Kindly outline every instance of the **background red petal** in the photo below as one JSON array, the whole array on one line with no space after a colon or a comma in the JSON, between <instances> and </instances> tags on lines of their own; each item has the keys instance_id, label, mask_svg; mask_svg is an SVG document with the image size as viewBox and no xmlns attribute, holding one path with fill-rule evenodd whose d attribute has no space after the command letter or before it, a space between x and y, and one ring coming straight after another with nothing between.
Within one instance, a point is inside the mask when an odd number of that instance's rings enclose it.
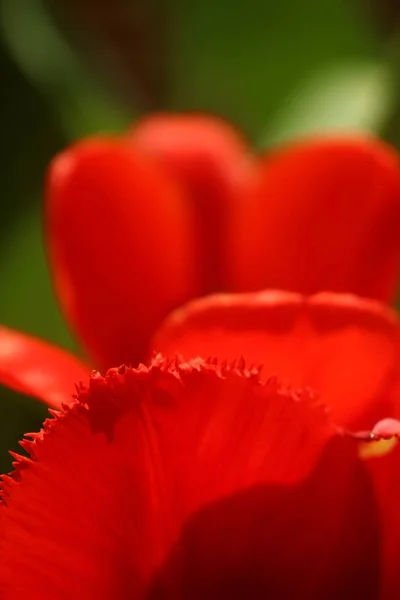
<instances>
[{"instance_id":1,"label":"background red petal","mask_svg":"<svg viewBox=\"0 0 400 600\"><path fill-rule=\"evenodd\" d=\"M226 240L226 225L232 205L236 200L238 186L248 174L252 157L248 144L235 128L220 118L199 113L188 113L170 114L158 113L141 119L132 129L128 137L133 141L134 146L156 158L184 185L195 217L195 227L192 234L197 238L199 255L198 260L202 270L203 294L222 289L224 276L222 259Z\"/></svg>"},{"instance_id":2,"label":"background red petal","mask_svg":"<svg viewBox=\"0 0 400 600\"><path fill-rule=\"evenodd\" d=\"M152 342L154 350L170 356L178 352L186 358L216 356L230 360L241 354L248 363L263 364L263 379L275 374L297 386L310 386L320 394L323 402L332 409L332 417L343 426L353 429L370 429L374 422L392 413L399 397L399 328L396 315L386 307L374 301L365 300L352 296L324 293L310 297L288 292L269 291L260 293L217 295L194 301L171 315L160 329Z\"/></svg>"},{"instance_id":3,"label":"background red petal","mask_svg":"<svg viewBox=\"0 0 400 600\"><path fill-rule=\"evenodd\" d=\"M387 442L378 442L378 444L385 444L388 451L380 455L370 458L365 461L373 479L379 512L381 536L381 586L379 600L397 600L400 583L400 574L399 570L400 556L400 514L399 510L400 498L400 445L394 439Z\"/></svg>"},{"instance_id":4,"label":"background red petal","mask_svg":"<svg viewBox=\"0 0 400 600\"><path fill-rule=\"evenodd\" d=\"M0 383L18 392L37 398L54 407L59 408L61 404L71 402L76 390L74 385L87 378L90 368L86 366L76 357L64 350L44 341L4 327L0 327Z\"/></svg>"},{"instance_id":5,"label":"background red petal","mask_svg":"<svg viewBox=\"0 0 400 600\"><path fill-rule=\"evenodd\" d=\"M352 293L385 301L393 300L396 288L400 250L400 176L398 156L393 149L372 138L355 137L347 139L327 137L298 143L260 158L258 168L252 180L242 193L242 202L236 203L230 224L230 234L226 249L226 266L229 290L249 291L267 288L285 289L308 294L325 290Z\"/></svg>"},{"instance_id":6,"label":"background red petal","mask_svg":"<svg viewBox=\"0 0 400 600\"><path fill-rule=\"evenodd\" d=\"M144 357L150 336L160 321L170 310L196 294L198 290L198 272L193 262L192 221L182 194L159 167L116 139L92 139L78 144L55 159L50 170L47 189L47 232L49 253L56 289L66 316L93 358L104 368L126 363L136 363Z\"/></svg>"}]
</instances>

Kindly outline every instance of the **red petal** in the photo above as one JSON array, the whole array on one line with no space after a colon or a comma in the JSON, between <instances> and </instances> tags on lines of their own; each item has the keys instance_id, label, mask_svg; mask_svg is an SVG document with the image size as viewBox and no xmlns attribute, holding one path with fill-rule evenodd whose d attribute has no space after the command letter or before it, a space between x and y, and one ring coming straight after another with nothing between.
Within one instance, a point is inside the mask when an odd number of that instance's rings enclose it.
<instances>
[{"instance_id":1,"label":"red petal","mask_svg":"<svg viewBox=\"0 0 400 600\"><path fill-rule=\"evenodd\" d=\"M47 219L50 254L56 288L67 316L87 347L98 362L106 367L123 363L135 363L144 357L149 338L160 321L169 311L197 293L197 276L193 261L194 252L191 237L191 220L186 209L184 198L159 168L117 140L93 139L79 144L59 156L51 167L48 184Z\"/></svg>"},{"instance_id":2,"label":"red petal","mask_svg":"<svg viewBox=\"0 0 400 600\"><path fill-rule=\"evenodd\" d=\"M71 354L42 340L0 326L0 383L24 394L38 398L51 406L58 408L64 403L70 402L76 391L73 383L77 384L82 380L86 380L90 369Z\"/></svg>"},{"instance_id":3,"label":"red petal","mask_svg":"<svg viewBox=\"0 0 400 600\"><path fill-rule=\"evenodd\" d=\"M203 269L203 294L221 289L224 274L221 261L225 242L225 227L232 203L237 193L237 187L249 170L251 156L249 146L242 136L228 123L217 117L201 114L161 114L144 117L133 129L130 136L135 146L161 161L184 186L193 203L192 207L195 212L196 228L192 233L197 236L199 247L199 260Z\"/></svg>"},{"instance_id":4,"label":"red petal","mask_svg":"<svg viewBox=\"0 0 400 600\"><path fill-rule=\"evenodd\" d=\"M88 391L81 391L80 402L46 425L45 430L32 441L23 443L34 459L17 459L17 477L4 479L3 488L5 504L1 513L1 537L0 578L5 599L16 600L26 595L35 600L70 599L78 594L87 600L116 599L152 597L149 586L160 585L157 569L167 597L194 598L221 598L217 581L210 596L184 589L182 595L167 594L186 585L198 553L205 560L202 550L210 548L209 563L198 563L207 575L214 568L223 579L225 568L244 565L241 572L251 583L261 576L264 593L267 587L300 585L298 597L332 597L330 589L347 591L359 582L359 568L364 567L363 583L374 591L374 522L369 507L370 497L355 456L355 443L338 437L334 429L306 394L299 396L280 387L274 380L260 385L257 374L196 361L191 364L155 361L151 368L111 370L105 378L94 374ZM188 549L176 574L176 562L168 568L168 555L194 532L202 545ZM219 549L227 550L226 556L219 556ZM357 503L362 492L364 505Z\"/></svg>"},{"instance_id":5,"label":"red petal","mask_svg":"<svg viewBox=\"0 0 400 600\"><path fill-rule=\"evenodd\" d=\"M226 262L230 275L230 288L239 291L248 291L266 288L285 289L308 294L325 290L352 293L385 301L392 300L395 293L400 249L400 177L398 156L393 149L374 139L358 137L353 139L332 138L308 140L261 159L257 173L244 194L243 202L235 204L236 212L232 217Z\"/></svg>"},{"instance_id":6,"label":"red petal","mask_svg":"<svg viewBox=\"0 0 400 600\"><path fill-rule=\"evenodd\" d=\"M288 292L269 291L253 294L217 295L195 301L172 314L153 340L153 348L170 356L180 352L185 358L215 356L230 360L241 354L249 363L264 364L264 378L276 374L289 380L296 386L310 386L319 392L324 403L332 409L334 420L351 429L369 429L372 423L394 412L393 403L399 395L399 329L395 313L379 303L355 297L328 293L307 297Z\"/></svg>"},{"instance_id":7,"label":"red petal","mask_svg":"<svg viewBox=\"0 0 400 600\"><path fill-rule=\"evenodd\" d=\"M366 461L367 466L370 470L375 486L375 493L379 509L381 536L381 587L379 600L397 600L399 595L400 577L399 565L400 561L400 513L399 509L400 499L400 446L398 442L389 452L381 456L377 456Z\"/></svg>"},{"instance_id":8,"label":"red petal","mask_svg":"<svg viewBox=\"0 0 400 600\"><path fill-rule=\"evenodd\" d=\"M158 574L147 600L161 600L165 598L181 598L185 600L222 600L264 599L285 600L295 598L301 600L353 600L357 598L376 600L379 580L379 538L372 491L364 470L354 456L354 448L342 442L328 448L317 469L304 485L293 487L259 485L207 506L187 522L179 539L165 564Z\"/></svg>"}]
</instances>

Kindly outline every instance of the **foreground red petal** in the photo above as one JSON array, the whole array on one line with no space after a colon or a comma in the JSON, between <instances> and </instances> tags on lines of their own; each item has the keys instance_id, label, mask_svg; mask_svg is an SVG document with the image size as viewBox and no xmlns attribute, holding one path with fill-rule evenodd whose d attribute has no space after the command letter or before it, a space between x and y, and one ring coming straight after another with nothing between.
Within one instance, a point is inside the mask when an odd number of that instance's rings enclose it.
<instances>
[{"instance_id":1,"label":"foreground red petal","mask_svg":"<svg viewBox=\"0 0 400 600\"><path fill-rule=\"evenodd\" d=\"M381 583L379 600L397 600L399 594L400 578L399 566L400 562L400 514L399 510L400 500L400 445L396 439L400 436L400 423L397 421L397 431L395 437L386 441L377 443L383 445L383 455L379 451L374 457L374 448L372 447L372 456L366 460L366 465L369 469L374 483L374 490L379 511L381 538ZM393 434L393 422L391 428Z\"/></svg>"},{"instance_id":2,"label":"foreground red petal","mask_svg":"<svg viewBox=\"0 0 400 600\"><path fill-rule=\"evenodd\" d=\"M134 146L156 158L184 185L195 216L195 226L192 232L198 242L198 259L202 269L203 293L220 290L224 276L224 266L222 262L226 233L226 224L237 195L237 188L249 173L252 156L248 144L243 137L236 129L220 118L199 113L188 113L176 114L159 113L146 117L138 122L129 134Z\"/></svg>"},{"instance_id":3,"label":"foreground red petal","mask_svg":"<svg viewBox=\"0 0 400 600\"><path fill-rule=\"evenodd\" d=\"M394 413L394 402L399 406L400 378L400 333L396 314L385 306L373 301L345 295L323 293L309 297L288 292L268 291L250 294L214 295L191 303L170 315L153 340L153 348L170 356L178 352L186 358L216 356L230 360L239 355L251 363L265 363L264 378L277 373L299 386L311 385L332 410L334 419L343 426L356 430L370 428L372 423Z\"/></svg>"},{"instance_id":4,"label":"foreground red petal","mask_svg":"<svg viewBox=\"0 0 400 600\"><path fill-rule=\"evenodd\" d=\"M4 327L0 327L0 383L16 391L39 399L53 407L58 408L64 403L69 403L76 392L74 384L87 379L90 369L82 363L76 357L64 350L42 340Z\"/></svg>"},{"instance_id":5,"label":"foreground red petal","mask_svg":"<svg viewBox=\"0 0 400 600\"><path fill-rule=\"evenodd\" d=\"M400 176L398 154L392 149L376 139L359 137L354 139L326 138L305 141L260 158L258 169L243 196L243 202L234 204L236 211L232 215L226 258L230 289L237 291L251 291L266 288L284 289L310 294L324 290L351 293L386 301L392 300L395 295L400 251Z\"/></svg>"},{"instance_id":6,"label":"foreground red petal","mask_svg":"<svg viewBox=\"0 0 400 600\"><path fill-rule=\"evenodd\" d=\"M136 363L144 357L149 337L159 322L170 310L198 293L196 268L193 263L194 251L191 236L191 219L183 196L159 167L116 139L93 139L78 144L56 158L50 169L47 191L47 228L49 252L55 285L63 308L69 320L91 354L99 364L107 367L123 363Z\"/></svg>"},{"instance_id":7,"label":"foreground red petal","mask_svg":"<svg viewBox=\"0 0 400 600\"><path fill-rule=\"evenodd\" d=\"M274 597L282 600L294 594L299 599L353 598L356 591L369 600L375 598L377 578L376 524L370 491L353 441L339 436L307 393L292 393L273 381L261 384L256 372L202 362L168 363L158 358L150 368L111 370L105 378L94 374L88 390L82 389L78 403L47 423L42 433L23 445L33 458L16 460L17 475L3 480L3 506L0 515L0 578L4 600L16 600L28 596L33 600L66 600L79 595L87 600L142 598L222 599Z\"/></svg>"}]
</instances>

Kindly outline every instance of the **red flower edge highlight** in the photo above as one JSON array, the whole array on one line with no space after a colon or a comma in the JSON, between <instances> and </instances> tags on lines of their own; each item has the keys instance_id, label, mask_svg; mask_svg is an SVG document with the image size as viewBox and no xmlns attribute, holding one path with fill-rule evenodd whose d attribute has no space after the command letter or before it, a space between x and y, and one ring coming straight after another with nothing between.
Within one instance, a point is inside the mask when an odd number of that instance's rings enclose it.
<instances>
[{"instance_id":1,"label":"red flower edge highlight","mask_svg":"<svg viewBox=\"0 0 400 600\"><path fill-rule=\"evenodd\" d=\"M0 326L0 383L16 391L39 399L55 408L59 408L64 403L70 402L76 391L74 384L86 380L89 369L73 355L64 350L37 338Z\"/></svg>"},{"instance_id":2,"label":"red flower edge highlight","mask_svg":"<svg viewBox=\"0 0 400 600\"><path fill-rule=\"evenodd\" d=\"M374 138L359 135L351 137L328 136L301 141L260 157L252 179L242 193L242 202L234 203L229 224L230 228L226 247L227 288L236 291L254 291L265 288L285 289L306 294L311 294L326 290L374 298L385 302L392 301L396 290L400 250L400 167L398 155L393 148Z\"/></svg>"},{"instance_id":3,"label":"red flower edge highlight","mask_svg":"<svg viewBox=\"0 0 400 600\"><path fill-rule=\"evenodd\" d=\"M220 294L193 301L170 315L158 331L152 343L153 350L169 356L179 352L185 359L214 355L230 360L241 354L248 363L265 364L264 377L277 374L299 387L310 386L320 394L324 402L332 411L332 418L343 427L354 430L371 429L371 424L390 415L400 417L399 387L400 381L400 331L396 313L378 302L347 295L323 293L307 297L292 292L270 291L245 294Z\"/></svg>"},{"instance_id":4,"label":"red flower edge highlight","mask_svg":"<svg viewBox=\"0 0 400 600\"><path fill-rule=\"evenodd\" d=\"M0 579L5 600L15 600L28 593L32 600L68 599L78 592L86 599L162 598L165 594L185 598L242 598L245 590L257 599L270 592L277 598L287 598L296 589L298 598L352 598L357 590L369 599L375 598L378 564L375 514L364 465L357 457L357 442L339 435L307 391L290 391L274 380L261 383L257 371L199 360L186 363L156 358L150 367L111 369L104 378L94 373L88 388L80 387L77 402L46 422L43 431L22 443L30 458L16 457L16 474L3 479L3 506L0 513Z\"/></svg>"}]
</instances>

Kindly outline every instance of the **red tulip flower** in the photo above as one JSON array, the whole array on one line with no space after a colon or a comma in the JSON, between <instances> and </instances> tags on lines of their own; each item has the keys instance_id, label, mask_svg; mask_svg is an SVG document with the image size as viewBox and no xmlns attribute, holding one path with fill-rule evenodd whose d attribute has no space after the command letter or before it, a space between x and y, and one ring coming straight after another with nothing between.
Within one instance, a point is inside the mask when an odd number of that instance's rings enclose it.
<instances>
[{"instance_id":1,"label":"red tulip flower","mask_svg":"<svg viewBox=\"0 0 400 600\"><path fill-rule=\"evenodd\" d=\"M244 292L272 288L312 294L323 290L355 294L387 303L394 297L400 253L399 218L399 161L396 151L374 138L357 136L310 139L269 153L254 155L244 138L228 124L214 117L199 115L156 115L143 119L124 137L98 137L80 142L57 157L50 166L47 182L45 216L46 240L55 289L68 322L88 353L92 365L105 369L122 363L136 365L148 356L152 336L167 314L191 299L215 292ZM70 382L85 378L87 367L60 349L4 328L0 332L0 380L22 392L36 396L56 407L72 393Z\"/></svg>"},{"instance_id":2,"label":"red tulip flower","mask_svg":"<svg viewBox=\"0 0 400 600\"><path fill-rule=\"evenodd\" d=\"M75 358L36 339L4 329L0 334L0 381L56 407L42 431L21 441L28 457L15 455L15 474L3 478L0 518L0 588L3 600L103 599L176 600L267 598L395 600L400 582L400 452L397 440L400 430L399 326L397 316L385 305L393 298L399 249L400 178L397 155L382 143L370 138L327 138L299 143L268 156L252 157L247 144L227 125L209 117L155 117L146 119L124 138L94 139L77 144L54 161L49 174L46 213L48 248L56 290L66 315L91 358L106 374L93 373L87 385L86 367ZM75 399L69 399L72 383L79 383ZM255 292L265 287L287 291ZM161 354L139 365L155 351Z\"/></svg>"}]
</instances>

